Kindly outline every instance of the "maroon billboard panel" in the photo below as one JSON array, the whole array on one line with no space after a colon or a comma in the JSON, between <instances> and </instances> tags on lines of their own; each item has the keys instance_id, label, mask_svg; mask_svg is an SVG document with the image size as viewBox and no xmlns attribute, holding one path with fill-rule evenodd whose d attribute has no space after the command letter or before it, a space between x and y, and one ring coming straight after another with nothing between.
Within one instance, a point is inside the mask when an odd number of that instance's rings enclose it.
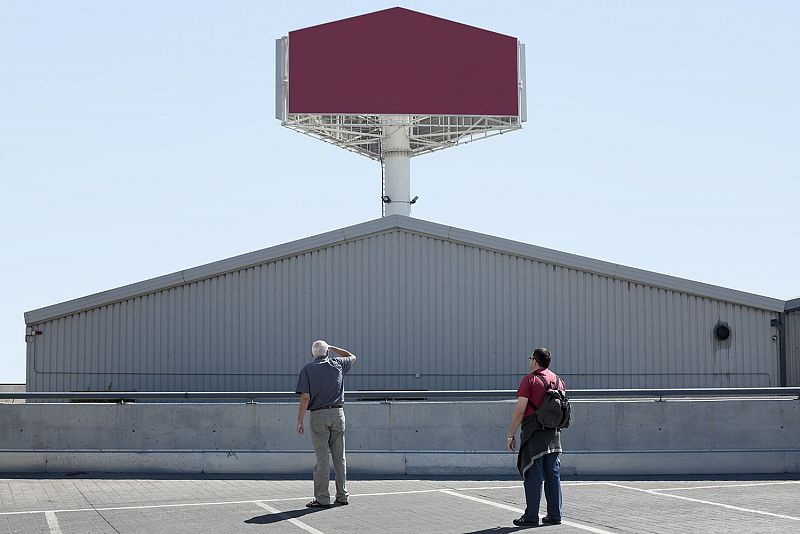
<instances>
[{"instance_id":1,"label":"maroon billboard panel","mask_svg":"<svg viewBox=\"0 0 800 534\"><path fill-rule=\"evenodd\" d=\"M518 116L517 38L512 37L401 8L393 8L381 11L289 32L289 57L288 112L294 114L378 114Z\"/></svg>"}]
</instances>

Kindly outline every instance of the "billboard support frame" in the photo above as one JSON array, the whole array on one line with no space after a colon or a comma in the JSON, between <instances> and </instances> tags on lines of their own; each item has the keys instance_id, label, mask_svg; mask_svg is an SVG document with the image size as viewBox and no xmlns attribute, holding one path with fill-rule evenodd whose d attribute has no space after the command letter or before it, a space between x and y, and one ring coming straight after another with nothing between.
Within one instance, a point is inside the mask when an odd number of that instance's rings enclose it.
<instances>
[{"instance_id":1,"label":"billboard support frame","mask_svg":"<svg viewBox=\"0 0 800 534\"><path fill-rule=\"evenodd\" d=\"M521 129L521 121L519 117L498 116L440 116L434 115L420 116L409 116L407 124L409 129L410 155L414 157L474 141ZM389 115L306 114L287 114L282 122L283 126L378 161L383 157L382 150L383 128Z\"/></svg>"}]
</instances>

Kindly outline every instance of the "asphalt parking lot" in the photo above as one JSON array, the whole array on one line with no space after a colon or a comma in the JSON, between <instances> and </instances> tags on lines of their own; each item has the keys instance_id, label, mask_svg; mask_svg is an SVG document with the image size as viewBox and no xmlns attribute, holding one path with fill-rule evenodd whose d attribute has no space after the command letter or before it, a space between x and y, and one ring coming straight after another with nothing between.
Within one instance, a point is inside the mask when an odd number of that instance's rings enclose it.
<instances>
[{"instance_id":1,"label":"asphalt parking lot","mask_svg":"<svg viewBox=\"0 0 800 534\"><path fill-rule=\"evenodd\" d=\"M304 508L311 495L311 480L294 478L147 476L77 474L57 476L4 475L0 480L0 533L227 533L231 532L298 533L415 533L498 533L521 531L511 521L521 515L525 500L519 479L509 478L356 479L349 481L351 504L321 510ZM573 479L564 481L564 524L539 528L550 532L571 533L800 532L800 480L793 478L749 478L745 479L695 480L597 480Z\"/></svg>"}]
</instances>

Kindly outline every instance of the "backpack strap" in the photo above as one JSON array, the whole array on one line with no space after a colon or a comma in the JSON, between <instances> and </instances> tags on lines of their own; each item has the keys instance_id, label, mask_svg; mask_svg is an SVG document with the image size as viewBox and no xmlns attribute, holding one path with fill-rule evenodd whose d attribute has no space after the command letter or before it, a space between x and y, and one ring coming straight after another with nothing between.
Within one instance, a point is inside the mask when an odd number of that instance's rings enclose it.
<instances>
[{"instance_id":1,"label":"backpack strap","mask_svg":"<svg viewBox=\"0 0 800 534\"><path fill-rule=\"evenodd\" d=\"M551 389L547 381L545 381L543 376L535 373L531 373L535 376L533 377L538 377L544 386L545 388L545 395L547 391ZM534 410L534 412L538 409L533 403L531 399L529 399L529 403Z\"/></svg>"},{"instance_id":2,"label":"backpack strap","mask_svg":"<svg viewBox=\"0 0 800 534\"><path fill-rule=\"evenodd\" d=\"M534 373L534 376L539 377L546 390L547 391L552 389L547 381L545 381L543 376ZM554 375L556 376L556 381L555 390L558 390L560 386L560 378L558 375Z\"/></svg>"}]
</instances>

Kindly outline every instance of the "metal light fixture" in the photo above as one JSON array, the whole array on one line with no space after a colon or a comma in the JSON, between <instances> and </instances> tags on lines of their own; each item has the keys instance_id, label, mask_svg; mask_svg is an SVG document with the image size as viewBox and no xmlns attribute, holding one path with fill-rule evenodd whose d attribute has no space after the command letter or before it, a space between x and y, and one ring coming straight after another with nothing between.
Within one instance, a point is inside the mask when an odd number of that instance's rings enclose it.
<instances>
[{"instance_id":1,"label":"metal light fixture","mask_svg":"<svg viewBox=\"0 0 800 534\"><path fill-rule=\"evenodd\" d=\"M410 201L410 204L415 204L419 198L420 197L416 196Z\"/></svg>"},{"instance_id":2,"label":"metal light fixture","mask_svg":"<svg viewBox=\"0 0 800 534\"><path fill-rule=\"evenodd\" d=\"M387 195L383 195L381 198L384 203L390 203L392 202L390 197Z\"/></svg>"},{"instance_id":3,"label":"metal light fixture","mask_svg":"<svg viewBox=\"0 0 800 534\"><path fill-rule=\"evenodd\" d=\"M724 322L718 322L715 326L713 330L713 334L716 340L720 342L723 342L729 339L731 335L731 330L728 324Z\"/></svg>"}]
</instances>

